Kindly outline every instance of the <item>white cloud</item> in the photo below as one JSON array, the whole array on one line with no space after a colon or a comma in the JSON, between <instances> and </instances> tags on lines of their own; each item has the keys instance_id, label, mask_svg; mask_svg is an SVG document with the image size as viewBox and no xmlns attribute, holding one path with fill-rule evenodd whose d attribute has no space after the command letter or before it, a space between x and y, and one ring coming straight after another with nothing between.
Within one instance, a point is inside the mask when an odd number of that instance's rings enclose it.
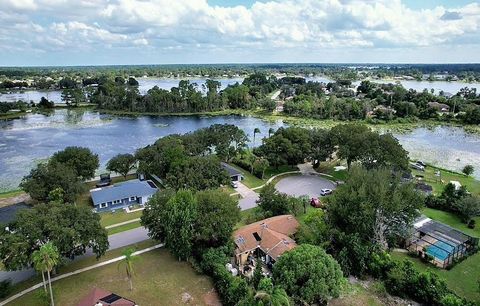
<instances>
[{"instance_id":1,"label":"white cloud","mask_svg":"<svg viewBox=\"0 0 480 306\"><path fill-rule=\"evenodd\" d=\"M67 51L72 49L95 50L103 46L110 48L141 48L148 45L151 50L200 50L207 47L215 50L229 52L234 48L239 53L255 48L275 52L280 48L296 50L360 48L376 50L380 48L419 48L437 46L452 46L459 43L480 46L480 3L475 3L449 10L440 6L432 9L416 10L409 9L399 0L360 1L356 0L328 0L324 1L304 0L283 0L264 2L257 2L248 8L244 6L226 7L209 5L205 0L3 0L0 3L0 33L3 44L21 44L14 46L4 46L3 50L23 48L27 50L32 49Z\"/></svg>"}]
</instances>

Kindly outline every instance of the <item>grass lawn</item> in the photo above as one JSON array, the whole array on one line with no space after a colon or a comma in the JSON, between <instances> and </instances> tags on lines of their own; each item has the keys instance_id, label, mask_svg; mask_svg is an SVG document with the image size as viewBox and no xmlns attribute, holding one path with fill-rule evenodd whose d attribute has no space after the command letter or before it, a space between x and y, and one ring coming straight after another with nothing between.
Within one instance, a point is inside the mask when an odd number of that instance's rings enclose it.
<instances>
[{"instance_id":1,"label":"grass lawn","mask_svg":"<svg viewBox=\"0 0 480 306\"><path fill-rule=\"evenodd\" d=\"M24 191L22 190L14 190L12 191L0 192L0 199L8 198L16 196L24 193Z\"/></svg>"},{"instance_id":2,"label":"grass lawn","mask_svg":"<svg viewBox=\"0 0 480 306\"><path fill-rule=\"evenodd\" d=\"M71 262L61 267L57 268L58 275L61 274L74 271L79 269L99 263L122 255L123 248L119 248L111 251L107 251L105 255L98 260L97 260L95 256L90 256L86 258ZM37 275L27 280L14 285L12 292L9 294L12 295L41 282L41 275ZM150 247L158 243L152 240L147 240L125 247L133 247L138 250Z\"/></svg>"},{"instance_id":3,"label":"grass lawn","mask_svg":"<svg viewBox=\"0 0 480 306\"><path fill-rule=\"evenodd\" d=\"M375 290L374 285L371 285L367 288L366 288L360 284L348 284L347 287L341 295L340 297L330 300L328 303L329 306L362 306L366 305L373 306L378 306L385 305L382 301L378 296L379 295Z\"/></svg>"},{"instance_id":4,"label":"grass lawn","mask_svg":"<svg viewBox=\"0 0 480 306\"><path fill-rule=\"evenodd\" d=\"M254 188L263 185L265 181L259 178L252 174L246 169L244 169L236 165L232 164L229 164L233 167L241 172L242 172L243 176L244 176L244 180L242 180L242 183L246 185L247 187L252 188Z\"/></svg>"},{"instance_id":5,"label":"grass lawn","mask_svg":"<svg viewBox=\"0 0 480 306\"><path fill-rule=\"evenodd\" d=\"M124 225L111 228L107 229L108 235L111 235L125 231L137 228L141 226L141 225L140 221L134 221L136 222L129 223Z\"/></svg>"},{"instance_id":6,"label":"grass lawn","mask_svg":"<svg viewBox=\"0 0 480 306\"><path fill-rule=\"evenodd\" d=\"M463 222L461 222L460 218L452 213L425 207L421 212L428 217L435 220L439 221L448 225L464 232L467 234L477 237L480 237L480 217L475 218L477 226L473 229L468 228Z\"/></svg>"},{"instance_id":7,"label":"grass lawn","mask_svg":"<svg viewBox=\"0 0 480 306\"><path fill-rule=\"evenodd\" d=\"M330 175L336 179L334 180L341 181L345 181L348 177L348 170L343 170L335 171L335 166L339 166L340 165L339 161L335 161L333 162L322 162L316 170L318 172Z\"/></svg>"},{"instance_id":8,"label":"grass lawn","mask_svg":"<svg viewBox=\"0 0 480 306\"><path fill-rule=\"evenodd\" d=\"M140 218L143 212L144 211L139 211L130 213L126 213L123 209L115 212L103 212L98 214L101 216L101 225L105 227L111 225L138 218Z\"/></svg>"},{"instance_id":9,"label":"grass lawn","mask_svg":"<svg viewBox=\"0 0 480 306\"><path fill-rule=\"evenodd\" d=\"M435 167L428 165L424 171L412 169L412 175L419 175L424 176L424 181L432 186L434 194L440 194L443 190L446 184L447 184L451 181L458 181L464 186L472 193L480 195L480 181L475 180L475 178L459 173ZM436 177L434 173L438 170L441 174L441 177Z\"/></svg>"},{"instance_id":10,"label":"grass lawn","mask_svg":"<svg viewBox=\"0 0 480 306\"><path fill-rule=\"evenodd\" d=\"M430 270L435 272L445 279L450 289L451 289L460 296L461 296L474 301L480 304L480 294L478 288L478 281L480 278L480 253L477 253L469 257L460 263L456 265L450 270L440 269L433 266L423 263L420 259L411 257L407 253L392 252L392 257L400 260L407 259L411 260L418 269L422 271Z\"/></svg>"},{"instance_id":11,"label":"grass lawn","mask_svg":"<svg viewBox=\"0 0 480 306\"><path fill-rule=\"evenodd\" d=\"M134 291L129 290L124 268L116 263L82 273L53 283L55 294L55 301L57 305L76 305L82 297L89 293L92 288L97 287L109 290L126 298L133 300L140 305L182 305L182 293L189 293L194 300L190 303L196 305L206 305L205 298L214 289L211 280L206 276L197 274L189 263L177 261L166 249L158 249L139 255L134 263L135 275L133 281ZM40 305L34 291L15 301L9 305Z\"/></svg>"}]
</instances>

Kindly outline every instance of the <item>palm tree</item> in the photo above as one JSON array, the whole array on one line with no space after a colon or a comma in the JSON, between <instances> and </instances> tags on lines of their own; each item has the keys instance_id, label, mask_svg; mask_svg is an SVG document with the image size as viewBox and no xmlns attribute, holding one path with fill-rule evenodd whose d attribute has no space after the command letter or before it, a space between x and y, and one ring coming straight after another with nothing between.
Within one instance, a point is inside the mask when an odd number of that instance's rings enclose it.
<instances>
[{"instance_id":1,"label":"palm tree","mask_svg":"<svg viewBox=\"0 0 480 306\"><path fill-rule=\"evenodd\" d=\"M270 137L273 133L274 135L274 131L275 132L273 128L269 128L268 133L268 137Z\"/></svg>"},{"instance_id":2,"label":"palm tree","mask_svg":"<svg viewBox=\"0 0 480 306\"><path fill-rule=\"evenodd\" d=\"M133 262L136 258L134 254L135 250L134 248L127 248L123 250L122 254L125 258L125 260L124 261L119 263L119 265L123 263L125 264L125 269L129 282L130 290L133 290L133 286L132 279L134 275Z\"/></svg>"},{"instance_id":3,"label":"palm tree","mask_svg":"<svg viewBox=\"0 0 480 306\"><path fill-rule=\"evenodd\" d=\"M254 131L253 135L254 137L254 142L253 140L254 144L255 146L255 138L257 133L260 134L261 133L259 128L255 128Z\"/></svg>"},{"instance_id":4,"label":"palm tree","mask_svg":"<svg viewBox=\"0 0 480 306\"><path fill-rule=\"evenodd\" d=\"M271 292L263 291L259 291L255 294L254 299L258 302L262 302L262 305L269 306L290 306L290 301L288 296L285 290L281 288L275 286Z\"/></svg>"},{"instance_id":5,"label":"palm tree","mask_svg":"<svg viewBox=\"0 0 480 306\"><path fill-rule=\"evenodd\" d=\"M50 273L53 269L58 263L60 259L60 255L58 250L56 246L52 242L48 242L40 247L40 249L33 252L32 256L32 260L36 269L42 272L42 276L44 283L44 289L46 292L46 288L44 275L45 271L47 274L50 294L51 302L51 306L54 306L53 292L52 290Z\"/></svg>"}]
</instances>

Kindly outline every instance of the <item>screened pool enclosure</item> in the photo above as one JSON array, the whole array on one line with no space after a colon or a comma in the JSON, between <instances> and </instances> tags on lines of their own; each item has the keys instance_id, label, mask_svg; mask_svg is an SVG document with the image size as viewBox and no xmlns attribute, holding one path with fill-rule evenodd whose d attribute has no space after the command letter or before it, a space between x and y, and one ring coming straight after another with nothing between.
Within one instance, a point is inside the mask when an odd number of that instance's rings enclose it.
<instances>
[{"instance_id":1,"label":"screened pool enclosure","mask_svg":"<svg viewBox=\"0 0 480 306\"><path fill-rule=\"evenodd\" d=\"M416 253L423 258L427 258L438 267L445 268L452 264L456 260L460 259L475 250L478 245L479 239L468 235L445 224L423 217L414 222L414 231L411 237L407 241L407 249Z\"/></svg>"}]
</instances>

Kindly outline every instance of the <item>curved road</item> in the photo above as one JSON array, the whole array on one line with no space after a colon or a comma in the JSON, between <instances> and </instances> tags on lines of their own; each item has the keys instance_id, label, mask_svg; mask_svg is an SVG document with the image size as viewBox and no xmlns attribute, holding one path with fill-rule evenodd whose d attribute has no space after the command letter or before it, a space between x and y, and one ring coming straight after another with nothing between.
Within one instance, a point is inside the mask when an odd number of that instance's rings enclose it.
<instances>
[{"instance_id":1,"label":"curved road","mask_svg":"<svg viewBox=\"0 0 480 306\"><path fill-rule=\"evenodd\" d=\"M117 249L125 246L143 241L149 239L148 235L148 231L143 227L133 229L115 234L109 236L109 250ZM35 275L35 270L31 268L19 271L0 271L0 281L8 279L12 279L12 283L17 283L25 280ZM90 256L94 256L93 252L89 249L86 254L76 257L73 261L78 260Z\"/></svg>"}]
</instances>

